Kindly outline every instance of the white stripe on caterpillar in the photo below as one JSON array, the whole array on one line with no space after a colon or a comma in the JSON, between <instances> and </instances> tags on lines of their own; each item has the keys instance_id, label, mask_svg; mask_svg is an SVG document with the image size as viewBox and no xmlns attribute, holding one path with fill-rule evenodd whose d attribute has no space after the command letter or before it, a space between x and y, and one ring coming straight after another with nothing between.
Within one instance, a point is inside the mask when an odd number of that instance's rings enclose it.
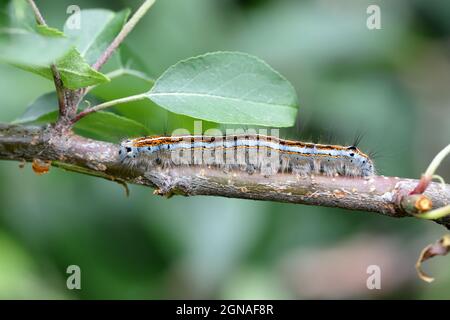
<instances>
[{"instance_id":1,"label":"white stripe on caterpillar","mask_svg":"<svg viewBox=\"0 0 450 320\"><path fill-rule=\"evenodd\" d=\"M226 170L244 170L250 174L258 172L266 176L280 172L290 172L301 175L319 174L332 176L337 175L355 177L367 177L375 174L373 161L355 146L344 146L307 143L296 141L280 139L276 137L257 134L236 134L224 136L213 136L193 135L167 137L163 136L145 137L122 141L119 153L120 160L131 165L143 164L149 166L159 166L163 167L178 166L202 166L217 167Z\"/></svg>"}]
</instances>

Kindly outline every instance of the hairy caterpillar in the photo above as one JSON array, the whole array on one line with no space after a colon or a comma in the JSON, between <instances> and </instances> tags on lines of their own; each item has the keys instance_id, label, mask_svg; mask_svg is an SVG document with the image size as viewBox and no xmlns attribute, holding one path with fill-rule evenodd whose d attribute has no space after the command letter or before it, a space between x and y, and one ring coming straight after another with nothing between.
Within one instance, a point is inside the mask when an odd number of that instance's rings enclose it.
<instances>
[{"instance_id":1,"label":"hairy caterpillar","mask_svg":"<svg viewBox=\"0 0 450 320\"><path fill-rule=\"evenodd\" d=\"M331 176L337 175L355 177L367 177L376 174L372 160L355 146L345 146L307 143L258 134L234 134L221 136L192 135L167 137L161 136L142 137L123 141L119 151L119 159L131 165L142 165L166 167L177 166L200 166L217 167L226 170L243 170L250 174L259 173L267 176L281 172L288 172L301 175L321 174Z\"/></svg>"}]
</instances>

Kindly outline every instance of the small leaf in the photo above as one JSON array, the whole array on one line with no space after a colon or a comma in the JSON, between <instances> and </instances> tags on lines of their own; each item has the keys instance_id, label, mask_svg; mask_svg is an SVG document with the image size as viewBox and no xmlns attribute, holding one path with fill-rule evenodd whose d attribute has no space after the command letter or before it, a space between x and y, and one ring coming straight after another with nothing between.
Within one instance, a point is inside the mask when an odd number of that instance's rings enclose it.
<instances>
[{"instance_id":1,"label":"small leaf","mask_svg":"<svg viewBox=\"0 0 450 320\"><path fill-rule=\"evenodd\" d=\"M71 89L75 89L107 82L110 80L105 75L91 68L84 60L76 49L72 48L71 50L56 62L56 66L60 74L62 80L65 87ZM40 75L52 81L53 77L50 67L46 67L30 65L21 65L15 65L23 69Z\"/></svg>"},{"instance_id":2,"label":"small leaf","mask_svg":"<svg viewBox=\"0 0 450 320\"><path fill-rule=\"evenodd\" d=\"M92 65L110 44L120 31L128 18L130 11L127 9L116 13L110 10L98 9L80 10L80 19L81 23L79 29L69 27L67 23L64 27L64 32L68 37L73 39L75 45L82 57L86 60L88 64Z\"/></svg>"},{"instance_id":3,"label":"small leaf","mask_svg":"<svg viewBox=\"0 0 450 320\"><path fill-rule=\"evenodd\" d=\"M5 61L27 71L35 73L53 81L52 73L49 66L52 62L56 61L56 65L61 75L64 85L70 89L76 89L110 81L105 75L93 69L84 60L76 49L72 48L67 52L69 44L67 39L60 37L47 37L40 35L31 33L21 30L13 29L15 30L8 30L8 35L13 35L12 39L5 39L0 42L2 49L0 52L0 59Z\"/></svg>"},{"instance_id":4,"label":"small leaf","mask_svg":"<svg viewBox=\"0 0 450 320\"><path fill-rule=\"evenodd\" d=\"M8 18L8 28L17 28L26 30L30 32L36 32L42 35L47 36L65 36L60 30L45 25L41 25L37 24L36 20L35 15L30 5L27 1L21 0L11 0L8 6L9 17Z\"/></svg>"},{"instance_id":5,"label":"small leaf","mask_svg":"<svg viewBox=\"0 0 450 320\"><path fill-rule=\"evenodd\" d=\"M81 29L75 29L71 28L66 24L63 33L57 29L46 26L34 26L35 30L42 35L48 36L43 38L57 38L66 35L75 47L70 49L67 53L68 46L62 48L67 54L62 57L59 54L56 60L53 55L49 55L48 51L44 45L36 46L31 42L28 44L21 44L12 50L6 52L7 56L5 58L0 52L0 57L18 67L42 76L48 79L52 80L53 76L49 66L55 61L65 87L72 89L76 89L108 82L109 80L106 76L90 67L108 46L120 31L126 21L129 14L129 10L124 10L117 13L107 10L94 9L94 10L81 10ZM21 55L29 56L28 50L35 52L39 52L39 56L46 58L36 61L31 59L21 58ZM15 10L19 16L24 16L27 11L19 6ZM24 18L20 19L28 23L30 22ZM41 51L34 50L37 46ZM65 38L65 44L70 42ZM17 57L15 52L18 52Z\"/></svg>"},{"instance_id":6,"label":"small leaf","mask_svg":"<svg viewBox=\"0 0 450 320\"><path fill-rule=\"evenodd\" d=\"M56 65L61 75L62 80L65 86L70 89L75 89L89 86L94 85L101 83L108 82L109 80L106 76L99 72L91 68L81 56L79 52L75 49L72 49L62 58L57 61Z\"/></svg>"},{"instance_id":7,"label":"small leaf","mask_svg":"<svg viewBox=\"0 0 450 320\"><path fill-rule=\"evenodd\" d=\"M288 81L263 61L255 57L243 53L223 52L216 52L207 54L182 61L169 68L156 82L152 89L147 94L148 98L167 110L192 117L220 123L233 124L245 124L280 127L288 127L294 124L298 107L297 97L294 89Z\"/></svg>"},{"instance_id":8,"label":"small leaf","mask_svg":"<svg viewBox=\"0 0 450 320\"><path fill-rule=\"evenodd\" d=\"M55 28L50 27L45 25L37 25L36 28L39 34L50 37L64 37L64 33L59 30Z\"/></svg>"}]
</instances>

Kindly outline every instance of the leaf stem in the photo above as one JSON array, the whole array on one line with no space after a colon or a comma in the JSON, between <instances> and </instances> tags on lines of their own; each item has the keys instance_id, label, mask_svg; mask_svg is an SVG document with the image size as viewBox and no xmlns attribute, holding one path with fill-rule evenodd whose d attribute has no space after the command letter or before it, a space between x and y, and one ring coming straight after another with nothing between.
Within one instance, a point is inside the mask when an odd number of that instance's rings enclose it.
<instances>
[{"instance_id":1,"label":"leaf stem","mask_svg":"<svg viewBox=\"0 0 450 320\"><path fill-rule=\"evenodd\" d=\"M449 205L433 210L429 211L425 213L416 214L413 216L423 219L434 220L443 218L449 215L450 215L450 205Z\"/></svg>"},{"instance_id":2,"label":"leaf stem","mask_svg":"<svg viewBox=\"0 0 450 320\"><path fill-rule=\"evenodd\" d=\"M446 156L450 154L450 144L447 146L436 155L426 170L424 175L427 176L432 177L439 166L440 164Z\"/></svg>"},{"instance_id":3,"label":"leaf stem","mask_svg":"<svg viewBox=\"0 0 450 320\"><path fill-rule=\"evenodd\" d=\"M93 69L98 70L103 66L113 53L124 40L126 37L134 28L139 21L146 13L155 2L157 0L145 0L142 4L125 25L113 41L109 46L92 66Z\"/></svg>"},{"instance_id":4,"label":"leaf stem","mask_svg":"<svg viewBox=\"0 0 450 320\"><path fill-rule=\"evenodd\" d=\"M418 185L410 192L410 195L416 194L420 194L424 192L433 178L438 177L434 174L437 169L444 158L450 154L450 144L449 144L437 154L429 165L425 172L422 176L420 180ZM442 183L443 178L439 177Z\"/></svg>"},{"instance_id":5,"label":"leaf stem","mask_svg":"<svg viewBox=\"0 0 450 320\"><path fill-rule=\"evenodd\" d=\"M74 123L78 121L82 118L91 113L99 111L116 105L135 101L139 101L144 99L147 97L146 93L141 93L143 94L139 94L118 99L105 102L90 108L86 109L82 111L73 119L72 123Z\"/></svg>"}]
</instances>

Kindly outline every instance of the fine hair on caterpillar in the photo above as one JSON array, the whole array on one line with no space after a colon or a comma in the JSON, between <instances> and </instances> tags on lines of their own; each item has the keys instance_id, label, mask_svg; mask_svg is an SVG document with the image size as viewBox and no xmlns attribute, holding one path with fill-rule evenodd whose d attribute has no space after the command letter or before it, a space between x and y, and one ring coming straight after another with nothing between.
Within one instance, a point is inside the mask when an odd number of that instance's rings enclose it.
<instances>
[{"instance_id":1,"label":"fine hair on caterpillar","mask_svg":"<svg viewBox=\"0 0 450 320\"><path fill-rule=\"evenodd\" d=\"M203 134L190 135L186 130L176 130L172 136L151 136L125 140L121 143L119 157L122 162L130 166L143 166L149 168L159 167L164 168L189 166L215 168L226 171L243 171L249 174L259 174L268 176L279 173L290 173L301 176L316 175L359 177L368 177L374 175L375 171L373 163L369 156L362 152L354 145L346 146L310 143L283 139L279 139L279 129L270 129L270 135L267 129L235 129L227 129L225 133L217 129L209 129Z\"/></svg>"}]
</instances>

